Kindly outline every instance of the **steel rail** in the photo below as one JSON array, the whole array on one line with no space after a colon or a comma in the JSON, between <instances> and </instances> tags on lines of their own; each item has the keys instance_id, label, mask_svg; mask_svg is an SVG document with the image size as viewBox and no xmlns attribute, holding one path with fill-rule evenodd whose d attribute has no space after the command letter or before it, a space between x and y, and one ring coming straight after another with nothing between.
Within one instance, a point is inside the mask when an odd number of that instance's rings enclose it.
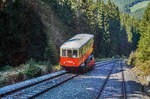
<instances>
[{"instance_id":1,"label":"steel rail","mask_svg":"<svg viewBox=\"0 0 150 99\"><path fill-rule=\"evenodd\" d=\"M0 94L0 98L8 95L16 92L20 90L22 90L29 87L33 86L46 81L60 76L65 74L69 72L64 71L66 72L60 73L57 75L52 76L48 78L40 80L41 81L35 81L34 83L30 83L26 85L24 85L18 88L12 88L12 90L4 92L1 92ZM7 87L11 87L11 85L9 86ZM22 81L21 83L23 83ZM25 83L26 83L26 82L25 81ZM14 85L12 85L12 86L13 86Z\"/></svg>"},{"instance_id":2,"label":"steel rail","mask_svg":"<svg viewBox=\"0 0 150 99\"><path fill-rule=\"evenodd\" d=\"M59 86L72 79L80 75L78 74L77 74L73 76L57 84L53 86L48 88L40 93L37 94L29 98L33 98L42 94L50 90L51 89L55 88Z\"/></svg>"},{"instance_id":3,"label":"steel rail","mask_svg":"<svg viewBox=\"0 0 150 99\"><path fill-rule=\"evenodd\" d=\"M125 80L124 76L124 72L122 60L121 59L121 63L120 63L122 71L122 89L123 99L127 99L126 90Z\"/></svg>"},{"instance_id":4,"label":"steel rail","mask_svg":"<svg viewBox=\"0 0 150 99\"><path fill-rule=\"evenodd\" d=\"M46 81L42 83L37 84L34 86L29 87L22 90L18 90L17 92L7 95L1 98L10 99L10 98L13 99L23 99L21 98L25 99L23 98L28 99L30 99L39 95L40 95L45 92L62 84L63 84L68 81L72 79L77 76L79 75L77 74L63 74L65 75L58 76L52 79Z\"/></svg>"},{"instance_id":5,"label":"steel rail","mask_svg":"<svg viewBox=\"0 0 150 99\"><path fill-rule=\"evenodd\" d=\"M111 74L112 74L113 69L115 64L111 67L111 71L110 69L109 73L106 78L102 86L102 87L99 92L98 97L97 95L96 99L100 99L99 98L101 95L105 87L105 86L107 83ZM115 63L115 62L114 61L114 63Z\"/></svg>"},{"instance_id":6,"label":"steel rail","mask_svg":"<svg viewBox=\"0 0 150 99\"><path fill-rule=\"evenodd\" d=\"M99 67L99 65L107 65L114 62L115 61L110 60L109 61L105 61L100 64L101 63L95 64L94 68L95 67Z\"/></svg>"}]
</instances>

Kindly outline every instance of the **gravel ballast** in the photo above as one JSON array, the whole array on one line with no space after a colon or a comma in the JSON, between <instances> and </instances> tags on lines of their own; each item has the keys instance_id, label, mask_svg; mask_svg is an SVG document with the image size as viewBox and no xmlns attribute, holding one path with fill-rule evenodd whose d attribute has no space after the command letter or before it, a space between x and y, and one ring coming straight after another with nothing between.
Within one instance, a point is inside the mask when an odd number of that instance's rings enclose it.
<instances>
[{"instance_id":1,"label":"gravel ballast","mask_svg":"<svg viewBox=\"0 0 150 99\"><path fill-rule=\"evenodd\" d=\"M83 75L81 75L75 78L74 79L67 82L62 85L57 87L57 88L51 90L35 98L38 99L95 99L97 96L108 74L111 69L111 68L114 64L115 63L111 63L109 64L97 67L94 68L96 69L92 71Z\"/></svg>"}]
</instances>

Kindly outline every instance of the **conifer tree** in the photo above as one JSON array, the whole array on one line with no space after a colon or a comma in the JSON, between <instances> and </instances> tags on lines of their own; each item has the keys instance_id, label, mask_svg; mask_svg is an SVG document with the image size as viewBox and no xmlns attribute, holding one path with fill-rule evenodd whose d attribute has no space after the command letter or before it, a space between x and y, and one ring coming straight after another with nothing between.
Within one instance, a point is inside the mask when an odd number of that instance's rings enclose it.
<instances>
[{"instance_id":1,"label":"conifer tree","mask_svg":"<svg viewBox=\"0 0 150 99\"><path fill-rule=\"evenodd\" d=\"M140 39L138 43L138 50L137 48L135 55L136 53L134 62L136 66L142 68L139 70L142 70L145 77L146 76L149 74L150 70L150 64L149 66L150 60L150 45L149 47L150 41L150 14L149 16L150 10L150 2L145 12L142 20L140 26Z\"/></svg>"},{"instance_id":2,"label":"conifer tree","mask_svg":"<svg viewBox=\"0 0 150 99\"><path fill-rule=\"evenodd\" d=\"M150 17L149 12L150 14L150 2L146 10L140 26L140 33L141 35L138 47L138 52L140 53L138 58L142 61L145 61L149 59L150 53L150 45L149 47L150 41Z\"/></svg>"},{"instance_id":3,"label":"conifer tree","mask_svg":"<svg viewBox=\"0 0 150 99\"><path fill-rule=\"evenodd\" d=\"M54 65L58 64L58 53L56 47L56 46L52 40L49 40L48 45L46 57L48 58L48 62L49 60L51 64Z\"/></svg>"}]
</instances>

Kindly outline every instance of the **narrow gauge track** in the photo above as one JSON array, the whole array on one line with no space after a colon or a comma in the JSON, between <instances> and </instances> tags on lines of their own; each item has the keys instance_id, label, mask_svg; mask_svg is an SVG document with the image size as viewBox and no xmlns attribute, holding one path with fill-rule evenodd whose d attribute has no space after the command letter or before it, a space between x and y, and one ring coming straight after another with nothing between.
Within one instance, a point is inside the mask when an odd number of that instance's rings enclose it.
<instances>
[{"instance_id":1,"label":"narrow gauge track","mask_svg":"<svg viewBox=\"0 0 150 99\"><path fill-rule=\"evenodd\" d=\"M121 67L122 83L121 86L122 90L121 88L122 94L122 99L127 99L126 93L126 89L124 76L124 72L123 67L122 60L120 60L120 64L119 64ZM115 63L111 68L111 69L108 75L107 76L106 80L105 80L103 85L102 86L102 87L99 92L98 96L95 98L97 99L101 98L99 97L101 96L106 84L107 84L108 81L110 76L111 75L114 68Z\"/></svg>"},{"instance_id":2,"label":"narrow gauge track","mask_svg":"<svg viewBox=\"0 0 150 99\"><path fill-rule=\"evenodd\" d=\"M122 89L123 99L127 99L126 92L125 80L124 76L124 72L122 60L121 59L121 64L120 62L122 73Z\"/></svg>"},{"instance_id":3,"label":"narrow gauge track","mask_svg":"<svg viewBox=\"0 0 150 99\"><path fill-rule=\"evenodd\" d=\"M106 61L97 62L94 64L98 65L96 64L108 63L113 60L108 60Z\"/></svg>"},{"instance_id":4,"label":"narrow gauge track","mask_svg":"<svg viewBox=\"0 0 150 99\"><path fill-rule=\"evenodd\" d=\"M3 95L2 99L29 99L39 95L47 91L48 90L49 90L58 86L72 79L77 76L79 75L77 74L63 73L65 74L60 75L50 79L40 82L31 86L32 85L28 86L27 86L23 89L18 90L16 91L15 89L15 92L10 93L6 95Z\"/></svg>"},{"instance_id":5,"label":"narrow gauge track","mask_svg":"<svg viewBox=\"0 0 150 99\"><path fill-rule=\"evenodd\" d=\"M108 63L112 62L112 60L106 60L108 61L96 62L95 65L96 65Z\"/></svg>"},{"instance_id":6,"label":"narrow gauge track","mask_svg":"<svg viewBox=\"0 0 150 99\"><path fill-rule=\"evenodd\" d=\"M112 72L115 64L115 61L113 65L114 66L112 66L110 71L109 72L109 73L106 78L106 79L103 84L101 88L97 97L96 98L96 99L100 99L99 98L101 95L105 87L105 86L107 83Z\"/></svg>"},{"instance_id":7,"label":"narrow gauge track","mask_svg":"<svg viewBox=\"0 0 150 99\"><path fill-rule=\"evenodd\" d=\"M95 67L99 67L99 65L103 65L101 66L106 65L107 65L114 62L115 61L109 60L107 61L101 62L97 62L95 65Z\"/></svg>"},{"instance_id":8,"label":"narrow gauge track","mask_svg":"<svg viewBox=\"0 0 150 99\"><path fill-rule=\"evenodd\" d=\"M6 92L2 92L0 89L0 98L3 99L26 99L33 98L45 92L62 84L74 78L75 77L76 77L80 74L71 74L65 71L65 73L63 70L63 72L53 76L37 81L36 81L33 83L26 84L20 87L16 88L12 88L11 90L7 90ZM98 65L105 65L110 63L113 61L106 61L98 63ZM96 67L98 67L97 65Z\"/></svg>"}]
</instances>

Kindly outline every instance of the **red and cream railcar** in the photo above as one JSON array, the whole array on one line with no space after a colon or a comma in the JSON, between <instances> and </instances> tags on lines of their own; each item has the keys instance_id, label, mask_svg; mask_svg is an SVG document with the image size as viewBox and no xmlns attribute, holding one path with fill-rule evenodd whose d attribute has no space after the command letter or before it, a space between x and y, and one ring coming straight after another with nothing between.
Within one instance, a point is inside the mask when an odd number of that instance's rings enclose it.
<instances>
[{"instance_id":1,"label":"red and cream railcar","mask_svg":"<svg viewBox=\"0 0 150 99\"><path fill-rule=\"evenodd\" d=\"M94 46L94 35L90 34L78 34L76 35L64 43L60 48L60 65L65 68L67 69L71 68L75 69L73 68L85 68L90 67L91 69L94 65L94 58L92 54Z\"/></svg>"}]
</instances>

